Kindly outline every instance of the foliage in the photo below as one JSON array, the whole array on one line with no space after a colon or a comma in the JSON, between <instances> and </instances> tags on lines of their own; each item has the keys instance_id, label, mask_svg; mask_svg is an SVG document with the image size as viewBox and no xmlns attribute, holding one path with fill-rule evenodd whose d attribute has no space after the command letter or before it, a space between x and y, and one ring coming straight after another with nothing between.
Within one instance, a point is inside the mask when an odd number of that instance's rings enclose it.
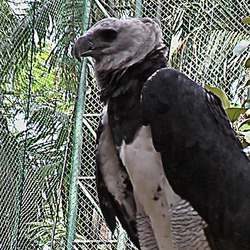
<instances>
[{"instance_id":1,"label":"foliage","mask_svg":"<svg viewBox=\"0 0 250 250\"><path fill-rule=\"evenodd\" d=\"M250 98L250 92L249 88L250 82L249 76L245 84L242 84L242 88L245 89L245 93L247 92L246 96L243 100L242 104L228 110L227 109L228 114L231 119L238 134L242 141L243 146L246 147L250 145L250 114L249 110L250 104L249 106ZM233 51L234 55L238 57L242 57L243 52L248 50L250 44L250 40L241 40L235 47ZM244 57L245 62L245 66L248 70L248 76L250 72L248 68L250 68L250 54L246 53L247 57ZM250 24L249 17L245 17L242 21L246 24L248 25Z\"/></svg>"},{"instance_id":2,"label":"foliage","mask_svg":"<svg viewBox=\"0 0 250 250\"><path fill-rule=\"evenodd\" d=\"M241 85L241 93L245 93L246 97L242 99L242 103L234 103L230 104L229 98L223 90L219 88L213 87L209 85L206 85L206 88L212 91L220 97L222 101L223 105L232 124L242 143L243 147L247 148L250 144L250 116L249 105L246 105L250 102L249 95L246 95L246 92L249 92L250 79L247 79L246 83ZM248 53L246 56L243 56L244 51L246 51L250 44L250 40L240 40L234 48L233 51L233 55L241 59L242 56L245 61L245 67L250 69L250 58ZM249 17L245 17L242 21L246 24L250 24Z\"/></svg>"},{"instance_id":3,"label":"foliage","mask_svg":"<svg viewBox=\"0 0 250 250\"><path fill-rule=\"evenodd\" d=\"M222 89L208 85L204 86L209 90L215 93L222 101L223 106L231 122L234 129L238 135L243 145L243 147L248 147L250 144L250 114L249 109L245 107L245 105L246 101L245 101L241 104L230 103L229 99L225 92Z\"/></svg>"},{"instance_id":4,"label":"foliage","mask_svg":"<svg viewBox=\"0 0 250 250\"><path fill-rule=\"evenodd\" d=\"M88 22L82 23L85 0L19 0L1 0L0 5L0 133L1 138L0 153L0 165L4 180L0 185L0 197L9 196L8 203L12 210L6 206L6 200L1 200L4 225L0 231L0 239L6 230L9 238L16 236L12 234L18 221L13 220L18 217L18 205L22 205L20 225L23 226L21 247L27 249L30 243L35 249L50 246L53 236L56 249L64 249L67 226L68 190L70 179L71 141L71 120L81 68L79 63L73 58L72 49L75 40L81 34L83 26L90 25L103 18L111 16L121 18L137 15L135 8L140 1L128 0L92 0ZM144 0L142 12L145 16L158 17L161 21L166 45L171 43L170 64L204 85L209 83L224 89L230 97L223 97L234 126L245 142L249 143L249 117L244 101L239 99L249 83L243 85L245 74L241 64L250 56L246 56L247 48L239 47L240 55L233 55L233 47L242 40L246 40L245 33L238 21L237 6L244 7L241 2L207 1L202 0L166 1ZM87 231L94 228L95 238L101 222L94 213L100 214L96 196L93 197L94 180L86 185L79 184L79 195L83 202L79 209L77 239L87 240ZM98 120L84 117L83 121L85 125L83 147L82 174L92 177L94 169L94 147L95 128ZM95 84L91 61L88 60L86 112L98 114L101 110L98 100L98 90ZM237 97L237 102L229 102L233 96ZM23 185L23 190L17 188L21 181ZM25 2L21 12L16 10ZM58 223L55 231L53 232L56 219ZM106 240L111 240L109 235L102 238ZM243 22L248 23L250 18L245 18ZM107 249L106 246L98 246L102 249ZM230 76L228 82L223 81ZM23 170L24 180L21 179ZM13 197L18 197L17 202ZM232 22L227 22L231 18Z\"/></svg>"},{"instance_id":5,"label":"foliage","mask_svg":"<svg viewBox=\"0 0 250 250\"><path fill-rule=\"evenodd\" d=\"M43 0L41 1L26 1L27 5L25 18L18 16L11 8L8 1L4 1L5 13L2 18L6 19L10 18L16 20L12 24L8 26L8 36L3 36L1 40L0 61L0 92L4 94L4 98L0 100L2 108L7 117L17 116L26 112L28 100L36 103L42 105L59 108L62 112L71 113L74 106L74 101L76 94L76 88L80 69L71 52L72 48L72 41L76 40L79 30L79 19L80 11L77 19L75 13L78 9L72 7L72 1L61 1L55 0L51 1ZM68 18L73 14L74 21L66 21L64 16L67 11ZM6 21L0 24L0 30L7 30L5 26Z\"/></svg>"},{"instance_id":6,"label":"foliage","mask_svg":"<svg viewBox=\"0 0 250 250\"><path fill-rule=\"evenodd\" d=\"M242 142L243 146L246 147L250 144L250 113L248 109L249 95L247 96L248 88L250 81L247 76L248 74L246 69L250 66L250 60L248 50L250 41L246 39L245 33L242 34L242 29L228 29L227 26L224 30L220 30L209 31L207 26L203 25L202 20L199 26L194 28L193 31L185 35L185 27L183 23L183 17L187 14L182 10L177 13L175 19L176 23L173 27L175 31L171 38L169 57L169 62L170 66L174 67L187 74L220 97L222 101L223 105L232 124ZM216 25L224 26L224 23L218 23L224 19L216 20ZM243 23L249 23L249 16L243 19ZM228 74L233 68L233 72L242 72L239 74ZM198 6L191 4L189 11ZM227 25L233 25L236 23L232 22ZM224 13L226 17L229 13ZM229 16L231 20L232 12ZM221 11L219 15L223 13Z\"/></svg>"}]
</instances>

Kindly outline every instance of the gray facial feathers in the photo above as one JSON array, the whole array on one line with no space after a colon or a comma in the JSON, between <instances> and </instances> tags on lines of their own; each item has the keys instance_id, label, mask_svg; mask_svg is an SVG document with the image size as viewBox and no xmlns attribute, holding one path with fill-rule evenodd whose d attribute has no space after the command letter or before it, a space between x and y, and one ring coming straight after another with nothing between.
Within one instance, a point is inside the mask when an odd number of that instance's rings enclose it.
<instances>
[{"instance_id":1,"label":"gray facial feathers","mask_svg":"<svg viewBox=\"0 0 250 250\"><path fill-rule=\"evenodd\" d=\"M165 47L162 40L162 35L160 27L157 21L149 18L133 18L121 20L114 18L107 18L97 23L83 36L78 39L75 45L75 54L78 59L82 56L92 56L95 60L95 69L96 73L101 72L108 72L125 69L143 60L146 56L154 51L159 50Z\"/></svg>"}]
</instances>

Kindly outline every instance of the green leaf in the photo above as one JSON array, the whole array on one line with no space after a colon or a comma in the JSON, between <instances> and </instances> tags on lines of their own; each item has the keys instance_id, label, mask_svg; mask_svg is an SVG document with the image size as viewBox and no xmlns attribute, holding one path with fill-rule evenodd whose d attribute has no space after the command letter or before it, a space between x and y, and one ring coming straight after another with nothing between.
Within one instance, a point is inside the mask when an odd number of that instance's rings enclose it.
<instances>
[{"instance_id":1,"label":"green leaf","mask_svg":"<svg viewBox=\"0 0 250 250\"><path fill-rule=\"evenodd\" d=\"M243 124L240 128L241 131L250 131L250 124L248 123L244 123L246 124Z\"/></svg>"},{"instance_id":2,"label":"green leaf","mask_svg":"<svg viewBox=\"0 0 250 250\"><path fill-rule=\"evenodd\" d=\"M240 123L239 127L238 125L239 130L244 132L245 131L250 131L250 118L247 118L249 119L245 119L242 123Z\"/></svg>"},{"instance_id":3,"label":"green leaf","mask_svg":"<svg viewBox=\"0 0 250 250\"><path fill-rule=\"evenodd\" d=\"M250 67L250 58L248 58L245 64L245 67L248 68Z\"/></svg>"},{"instance_id":4,"label":"green leaf","mask_svg":"<svg viewBox=\"0 0 250 250\"><path fill-rule=\"evenodd\" d=\"M231 122L233 122L237 120L240 116L240 115L245 113L248 109L244 108L227 108L226 111L229 118Z\"/></svg>"},{"instance_id":5,"label":"green leaf","mask_svg":"<svg viewBox=\"0 0 250 250\"><path fill-rule=\"evenodd\" d=\"M233 50L233 55L239 56L237 55L239 55L249 46L250 42L249 40L243 40L241 41L237 44Z\"/></svg>"},{"instance_id":6,"label":"green leaf","mask_svg":"<svg viewBox=\"0 0 250 250\"><path fill-rule=\"evenodd\" d=\"M180 39L182 32L182 28L178 33L172 36L170 46L170 53L169 58L171 59L173 54L175 53L175 50L176 52L181 42Z\"/></svg>"},{"instance_id":7,"label":"green leaf","mask_svg":"<svg viewBox=\"0 0 250 250\"><path fill-rule=\"evenodd\" d=\"M246 132L242 132L240 133L244 136L244 140L248 143L250 143L250 131Z\"/></svg>"},{"instance_id":8,"label":"green leaf","mask_svg":"<svg viewBox=\"0 0 250 250\"><path fill-rule=\"evenodd\" d=\"M230 102L225 92L223 92L225 91L217 87L211 86L207 84L204 86L209 90L213 92L215 94L221 99L224 109L226 109L230 108Z\"/></svg>"},{"instance_id":9,"label":"green leaf","mask_svg":"<svg viewBox=\"0 0 250 250\"><path fill-rule=\"evenodd\" d=\"M248 17L244 17L242 21L243 21L244 24L250 24L250 17L246 16Z\"/></svg>"}]
</instances>

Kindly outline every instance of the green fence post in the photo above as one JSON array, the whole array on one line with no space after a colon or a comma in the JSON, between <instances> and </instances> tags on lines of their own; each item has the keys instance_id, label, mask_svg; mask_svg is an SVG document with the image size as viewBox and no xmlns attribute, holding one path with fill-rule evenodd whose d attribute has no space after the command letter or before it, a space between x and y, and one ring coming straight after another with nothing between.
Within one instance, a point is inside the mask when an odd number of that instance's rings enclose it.
<instances>
[{"instance_id":1,"label":"green fence post","mask_svg":"<svg viewBox=\"0 0 250 250\"><path fill-rule=\"evenodd\" d=\"M86 85L86 80L87 62L86 58L83 59L80 80L78 87L78 96L75 110L75 114L73 134L73 145L72 154L71 169L71 173L69 193L69 212L68 216L67 239L67 250L71 250L73 246L73 242L75 238L78 201L78 183L77 185L79 174L79 169L81 165L82 144L83 138L83 117L85 105ZM83 16L83 24L82 28L84 34L88 26L88 22L90 13L91 4L91 0L84 1Z\"/></svg>"},{"instance_id":2,"label":"green fence post","mask_svg":"<svg viewBox=\"0 0 250 250\"><path fill-rule=\"evenodd\" d=\"M78 86L78 96L75 111L75 115L73 135L73 148L72 152L71 171L70 183L69 196L69 206L67 238L67 250L72 250L73 242L75 238L76 224L77 211L78 203L78 185L77 183L79 175L79 169L81 165L82 142L83 136L83 128L82 121L84 112L85 92L85 78L84 74L86 70L86 61L85 59L82 68L81 80Z\"/></svg>"},{"instance_id":3,"label":"green fence post","mask_svg":"<svg viewBox=\"0 0 250 250\"><path fill-rule=\"evenodd\" d=\"M141 18L142 17L143 5L143 0L136 0L135 11L135 17L137 18Z\"/></svg>"}]
</instances>

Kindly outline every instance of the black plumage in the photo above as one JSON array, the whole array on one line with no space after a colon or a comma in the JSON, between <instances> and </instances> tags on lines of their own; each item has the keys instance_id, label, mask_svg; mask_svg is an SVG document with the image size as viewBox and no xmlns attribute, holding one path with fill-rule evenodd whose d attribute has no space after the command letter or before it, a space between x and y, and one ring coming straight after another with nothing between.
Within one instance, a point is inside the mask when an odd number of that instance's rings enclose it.
<instances>
[{"instance_id":1,"label":"black plumage","mask_svg":"<svg viewBox=\"0 0 250 250\"><path fill-rule=\"evenodd\" d=\"M211 92L199 86L186 76L172 69L162 69L144 85L142 102L144 113L144 124L150 124L155 148L161 153L165 172L170 183L176 193L180 194L182 198L187 199L206 222L211 232L216 249L250 249L250 208L250 164L235 133L232 129L228 118L218 97Z\"/></svg>"},{"instance_id":2,"label":"black plumage","mask_svg":"<svg viewBox=\"0 0 250 250\"><path fill-rule=\"evenodd\" d=\"M235 133L232 128L219 98L176 70L166 68L165 48L158 23L149 18L120 20L111 18L100 21L83 36L78 39L75 45L75 54L78 59L82 56L92 56L95 60L95 73L100 90L100 97L105 106L99 128L97 147L97 185L100 205L107 223L114 232L116 216L119 220L134 243L142 249L216 249L221 250L250 249L250 176L250 164Z\"/></svg>"}]
</instances>

